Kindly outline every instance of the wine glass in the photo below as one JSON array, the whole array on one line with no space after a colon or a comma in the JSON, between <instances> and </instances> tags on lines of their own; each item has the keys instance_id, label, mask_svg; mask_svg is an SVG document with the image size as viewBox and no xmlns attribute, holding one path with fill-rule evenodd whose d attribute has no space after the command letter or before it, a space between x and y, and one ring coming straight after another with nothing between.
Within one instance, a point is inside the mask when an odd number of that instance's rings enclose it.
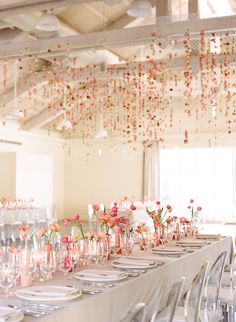
<instances>
[{"instance_id":1,"label":"wine glass","mask_svg":"<svg viewBox=\"0 0 236 322\"><path fill-rule=\"evenodd\" d=\"M80 257L80 259L82 260L82 264L84 267L87 263L89 256L89 249L88 240L84 239L81 239L79 243Z\"/></svg>"},{"instance_id":2,"label":"wine glass","mask_svg":"<svg viewBox=\"0 0 236 322\"><path fill-rule=\"evenodd\" d=\"M79 265L80 256L80 252L79 245L76 243L72 243L70 247L70 251L72 255L72 259L73 267L74 270L77 266L78 263Z\"/></svg>"},{"instance_id":3,"label":"wine glass","mask_svg":"<svg viewBox=\"0 0 236 322\"><path fill-rule=\"evenodd\" d=\"M102 259L102 264L105 265L106 265L108 258L111 252L111 245L110 240L106 239L108 238L103 238L102 240L101 238L100 245L100 255Z\"/></svg>"},{"instance_id":4,"label":"wine glass","mask_svg":"<svg viewBox=\"0 0 236 322\"><path fill-rule=\"evenodd\" d=\"M52 279L52 274L55 270L56 266L56 259L55 252L53 251L49 252L44 252L42 255L42 257L40 263L40 268L42 272L46 275L46 280Z\"/></svg>"},{"instance_id":5,"label":"wine glass","mask_svg":"<svg viewBox=\"0 0 236 322\"><path fill-rule=\"evenodd\" d=\"M4 297L8 297L9 291L10 288L13 287L15 280L13 269L11 264L9 263L2 263L0 266L0 287L4 289Z\"/></svg>"},{"instance_id":6,"label":"wine glass","mask_svg":"<svg viewBox=\"0 0 236 322\"><path fill-rule=\"evenodd\" d=\"M15 250L14 251L10 251L10 255L9 260L12 267L12 269L14 277L14 283L12 289L12 294L13 296L15 292L15 288L17 284L18 282L19 284L19 280L21 273L21 267L20 252Z\"/></svg>"},{"instance_id":7,"label":"wine glass","mask_svg":"<svg viewBox=\"0 0 236 322\"><path fill-rule=\"evenodd\" d=\"M63 273L64 275L64 279L67 280L68 278L68 274L70 270L72 270L73 265L72 256L71 252L65 249L61 249L59 252L59 265L60 269Z\"/></svg>"}]
</instances>

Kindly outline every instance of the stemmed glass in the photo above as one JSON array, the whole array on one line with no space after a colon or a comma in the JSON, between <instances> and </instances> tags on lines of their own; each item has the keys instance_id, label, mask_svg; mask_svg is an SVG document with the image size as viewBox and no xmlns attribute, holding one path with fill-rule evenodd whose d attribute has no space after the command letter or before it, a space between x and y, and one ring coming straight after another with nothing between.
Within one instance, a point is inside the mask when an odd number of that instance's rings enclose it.
<instances>
[{"instance_id":1,"label":"stemmed glass","mask_svg":"<svg viewBox=\"0 0 236 322\"><path fill-rule=\"evenodd\" d=\"M14 278L14 283L12 288L12 292L10 292L14 295L16 284L19 283L19 279L21 274L21 267L20 252L18 251L14 251L16 252L10 252L10 263L11 265Z\"/></svg>"},{"instance_id":2,"label":"stemmed glass","mask_svg":"<svg viewBox=\"0 0 236 322\"><path fill-rule=\"evenodd\" d=\"M80 259L82 260L82 264L84 267L87 263L89 256L89 246L88 242L90 242L86 239L81 239L79 243L80 255Z\"/></svg>"},{"instance_id":3,"label":"stemmed glass","mask_svg":"<svg viewBox=\"0 0 236 322\"><path fill-rule=\"evenodd\" d=\"M44 252L41 259L40 264L40 268L42 272L46 275L46 280L52 279L52 274L55 270L56 266L56 259L55 252L53 251L49 252Z\"/></svg>"},{"instance_id":4,"label":"stemmed glass","mask_svg":"<svg viewBox=\"0 0 236 322\"><path fill-rule=\"evenodd\" d=\"M154 245L153 237L148 231L144 236L143 235L141 239L140 237L140 245L146 254L147 253L151 253L151 251Z\"/></svg>"},{"instance_id":5,"label":"stemmed glass","mask_svg":"<svg viewBox=\"0 0 236 322\"><path fill-rule=\"evenodd\" d=\"M63 273L64 275L64 279L66 280L68 279L68 275L69 271L73 268L73 263L72 256L71 252L65 249L60 249L58 253L59 257L59 265L60 269Z\"/></svg>"},{"instance_id":6,"label":"stemmed glass","mask_svg":"<svg viewBox=\"0 0 236 322\"><path fill-rule=\"evenodd\" d=\"M99 260L100 245L100 241L96 241L95 239L92 239L88 241L89 245L89 255L88 259L89 263L93 263L97 264Z\"/></svg>"},{"instance_id":7,"label":"stemmed glass","mask_svg":"<svg viewBox=\"0 0 236 322\"><path fill-rule=\"evenodd\" d=\"M72 243L70 247L70 249L72 257L73 268L74 270L77 266L77 263L79 266L80 254L79 245L76 243Z\"/></svg>"},{"instance_id":8,"label":"stemmed glass","mask_svg":"<svg viewBox=\"0 0 236 322\"><path fill-rule=\"evenodd\" d=\"M102 238L104 239L101 239L100 244L100 252L101 260L103 265L106 265L109 255L111 252L111 245L110 241L106 238Z\"/></svg>"},{"instance_id":9,"label":"stemmed glass","mask_svg":"<svg viewBox=\"0 0 236 322\"><path fill-rule=\"evenodd\" d=\"M9 263L2 263L0 266L0 287L4 289L4 297L8 297L9 291L10 288L14 286L15 278L13 269L11 264Z\"/></svg>"}]
</instances>

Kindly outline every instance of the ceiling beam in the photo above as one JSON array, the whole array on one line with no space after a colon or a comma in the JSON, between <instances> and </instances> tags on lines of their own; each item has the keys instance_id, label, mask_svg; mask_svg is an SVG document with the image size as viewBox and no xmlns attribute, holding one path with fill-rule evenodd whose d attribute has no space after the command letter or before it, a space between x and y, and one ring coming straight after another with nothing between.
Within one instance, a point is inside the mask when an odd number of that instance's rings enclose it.
<instances>
[{"instance_id":1,"label":"ceiling beam","mask_svg":"<svg viewBox=\"0 0 236 322\"><path fill-rule=\"evenodd\" d=\"M51 111L47 108L44 109L44 110L35 116L23 123L22 128L22 130L28 131L41 128L63 114L65 112L63 109L56 111L55 110Z\"/></svg>"},{"instance_id":2,"label":"ceiling beam","mask_svg":"<svg viewBox=\"0 0 236 322\"><path fill-rule=\"evenodd\" d=\"M71 6L74 5L78 5L84 3L92 2L95 0L15 0L11 1L7 0L9 1L4 1L4 3L0 3L0 19L10 16L12 16L22 14L22 12L26 13L45 10L48 9L53 9Z\"/></svg>"},{"instance_id":3,"label":"ceiling beam","mask_svg":"<svg viewBox=\"0 0 236 322\"><path fill-rule=\"evenodd\" d=\"M71 50L94 49L103 49L104 47L128 45L129 46L153 42L156 33L158 33L158 38L164 38L169 36L184 35L189 28L191 34L201 33L201 31L210 32L212 31L235 30L235 16L231 16L220 18L200 19L191 16L188 21L165 24L144 26L133 28L127 28L125 31L121 29L89 33L64 37L56 37L52 39L41 39L36 41L28 40L16 44L7 42L0 42L0 57L18 57L19 55L40 54L51 52L65 52L69 47Z\"/></svg>"}]
</instances>

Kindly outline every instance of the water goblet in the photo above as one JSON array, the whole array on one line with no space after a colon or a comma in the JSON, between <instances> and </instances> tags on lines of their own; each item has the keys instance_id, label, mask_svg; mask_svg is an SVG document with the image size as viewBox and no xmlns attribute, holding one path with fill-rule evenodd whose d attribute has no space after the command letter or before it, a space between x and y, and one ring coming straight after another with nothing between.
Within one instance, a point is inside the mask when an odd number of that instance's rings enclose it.
<instances>
[{"instance_id":1,"label":"water goblet","mask_svg":"<svg viewBox=\"0 0 236 322\"><path fill-rule=\"evenodd\" d=\"M0 266L0 287L4 289L4 297L8 297L9 291L10 288L13 287L15 279L13 271L12 266L10 263L2 263Z\"/></svg>"},{"instance_id":2,"label":"water goblet","mask_svg":"<svg viewBox=\"0 0 236 322\"><path fill-rule=\"evenodd\" d=\"M55 252L53 251L49 252L44 252L41 259L40 264L40 269L45 276L46 276L46 280L52 279L52 274L55 270L56 266L56 259Z\"/></svg>"}]
</instances>

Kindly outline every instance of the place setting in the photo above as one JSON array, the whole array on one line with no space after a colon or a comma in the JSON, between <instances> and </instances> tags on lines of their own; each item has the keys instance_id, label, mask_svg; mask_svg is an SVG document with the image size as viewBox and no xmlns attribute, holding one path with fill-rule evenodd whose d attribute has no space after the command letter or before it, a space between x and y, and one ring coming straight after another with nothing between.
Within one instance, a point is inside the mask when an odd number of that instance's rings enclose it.
<instances>
[{"instance_id":1,"label":"place setting","mask_svg":"<svg viewBox=\"0 0 236 322\"><path fill-rule=\"evenodd\" d=\"M81 289L74 288L67 286L45 285L37 285L39 286L34 286L17 290L15 293L16 297L22 300L39 303L62 303L76 299L80 297L82 293Z\"/></svg>"},{"instance_id":2,"label":"place setting","mask_svg":"<svg viewBox=\"0 0 236 322\"><path fill-rule=\"evenodd\" d=\"M154 247L152 250L153 254L164 257L170 257L177 258L182 256L186 254L187 251L186 248L182 248L171 246L160 246L158 247Z\"/></svg>"},{"instance_id":3,"label":"place setting","mask_svg":"<svg viewBox=\"0 0 236 322\"><path fill-rule=\"evenodd\" d=\"M176 240L176 245L180 247L189 248L201 248L207 245L207 244L209 245L210 243L204 240L190 239L185 239L177 241Z\"/></svg>"}]
</instances>

